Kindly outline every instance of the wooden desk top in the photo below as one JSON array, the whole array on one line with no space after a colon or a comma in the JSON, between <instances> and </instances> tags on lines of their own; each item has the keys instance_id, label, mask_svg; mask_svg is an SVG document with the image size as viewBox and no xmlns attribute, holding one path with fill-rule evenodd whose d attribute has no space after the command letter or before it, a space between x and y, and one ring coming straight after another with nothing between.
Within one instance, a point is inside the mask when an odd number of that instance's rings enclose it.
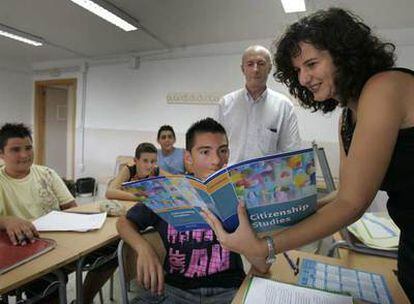
<instances>
[{"instance_id":1,"label":"wooden desk top","mask_svg":"<svg viewBox=\"0 0 414 304\"><path fill-rule=\"evenodd\" d=\"M86 232L44 232L40 233L41 237L53 239L56 241L57 245L54 249L0 276L0 294L8 292L44 275L70 263L75 261L81 257L117 239L118 235L116 228L117 217L107 217L103 227L98 230ZM99 207L98 203L92 203L83 205L73 208L74 211L92 212L99 211ZM128 209L133 206L135 202L120 202Z\"/></svg>"},{"instance_id":2,"label":"wooden desk top","mask_svg":"<svg viewBox=\"0 0 414 304\"><path fill-rule=\"evenodd\" d=\"M341 266L378 273L383 275L387 282L387 284L394 302L399 304L410 303L398 282L397 278L392 271L393 267L390 268L388 264L384 265L377 263L371 263L371 259L366 259L363 264L361 259L354 265L355 259L347 261L345 257L341 259L332 258L298 251L289 251L289 256L295 261L298 256L300 259L307 258L320 261L329 264ZM277 281L296 284L300 275L294 277L294 274L283 255L279 254L277 257L276 263L272 265L268 274L260 276L277 280ZM237 304L242 303L243 297L247 287L249 279L252 275L252 271L249 272L238 291L232 303Z\"/></svg>"}]
</instances>

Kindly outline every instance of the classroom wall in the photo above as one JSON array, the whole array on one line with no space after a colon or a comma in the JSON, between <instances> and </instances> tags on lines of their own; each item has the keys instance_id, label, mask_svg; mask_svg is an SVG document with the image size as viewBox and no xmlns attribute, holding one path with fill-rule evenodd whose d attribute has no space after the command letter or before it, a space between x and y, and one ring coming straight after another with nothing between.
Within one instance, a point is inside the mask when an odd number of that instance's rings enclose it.
<instances>
[{"instance_id":1,"label":"classroom wall","mask_svg":"<svg viewBox=\"0 0 414 304\"><path fill-rule=\"evenodd\" d=\"M33 111L32 92L32 75L29 73L17 71L7 68L0 68L0 125L1 125L7 122L23 122L31 126L33 123L32 115Z\"/></svg>"},{"instance_id":2,"label":"classroom wall","mask_svg":"<svg viewBox=\"0 0 414 304\"><path fill-rule=\"evenodd\" d=\"M59 78L78 77L77 108L76 176L91 176L105 179L113 174L116 155L131 155L138 142L147 141L155 142L155 137L158 127L163 124L171 124L177 131L177 146L184 146L184 134L189 125L196 120L208 116L213 116L216 110L216 105L197 105L167 104L166 95L171 92L227 92L240 88L243 84L243 78L240 69L240 55L243 49L254 42L268 46L272 43L270 39L262 41L249 41L192 47L165 53L144 54L137 69L131 68L130 61L121 56L117 59L89 61L86 66L82 63L78 69L69 66L77 63L57 62L34 65L39 71L33 79L46 79L57 78L40 72L48 68L66 66ZM334 177L338 177L338 147L337 130L338 112L325 115L310 112L296 107L302 138L308 143L315 140L325 148ZM381 34L391 40L396 40L398 49L398 64L414 68L413 43L414 29L400 30L385 31ZM286 93L286 89L269 77L269 87Z\"/></svg>"}]
</instances>

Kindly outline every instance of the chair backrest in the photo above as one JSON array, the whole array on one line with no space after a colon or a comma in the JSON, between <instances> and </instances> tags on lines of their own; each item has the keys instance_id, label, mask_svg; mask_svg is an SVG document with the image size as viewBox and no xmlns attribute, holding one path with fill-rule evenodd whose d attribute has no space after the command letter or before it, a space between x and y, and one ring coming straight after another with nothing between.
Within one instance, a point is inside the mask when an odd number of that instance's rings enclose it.
<instances>
[{"instance_id":1,"label":"chair backrest","mask_svg":"<svg viewBox=\"0 0 414 304\"><path fill-rule=\"evenodd\" d=\"M127 292L129 284L132 280L136 278L136 252L125 242L121 240L118 246L118 254L119 274L121 290L121 303L125 304L129 304ZM149 229L144 232L142 232L142 236L149 242L154 249L160 259L162 265L166 255L166 251L161 238L158 232L153 229Z\"/></svg>"},{"instance_id":2,"label":"chair backrest","mask_svg":"<svg viewBox=\"0 0 414 304\"><path fill-rule=\"evenodd\" d=\"M95 179L91 177L86 177L84 178L80 178L76 180L76 191L78 195L83 195L87 194L88 195L95 196L96 192L97 184Z\"/></svg>"},{"instance_id":3,"label":"chair backrest","mask_svg":"<svg viewBox=\"0 0 414 304\"><path fill-rule=\"evenodd\" d=\"M116 161L114 172L114 176L118 176L117 175L122 167L128 165L133 165L134 163L134 158L133 156L129 156L119 155L121 156L117 156Z\"/></svg>"}]
</instances>

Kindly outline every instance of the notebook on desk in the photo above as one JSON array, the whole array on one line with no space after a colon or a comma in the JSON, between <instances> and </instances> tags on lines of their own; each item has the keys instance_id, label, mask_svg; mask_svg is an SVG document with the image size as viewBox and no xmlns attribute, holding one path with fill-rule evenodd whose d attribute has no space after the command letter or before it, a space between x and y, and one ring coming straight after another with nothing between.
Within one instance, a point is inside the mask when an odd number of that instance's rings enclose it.
<instances>
[{"instance_id":1,"label":"notebook on desk","mask_svg":"<svg viewBox=\"0 0 414 304\"><path fill-rule=\"evenodd\" d=\"M34 243L29 243L23 246L17 245L13 245L5 231L0 231L0 275L43 254L51 250L56 246L56 242L54 240L42 238L37 238Z\"/></svg>"}]
</instances>

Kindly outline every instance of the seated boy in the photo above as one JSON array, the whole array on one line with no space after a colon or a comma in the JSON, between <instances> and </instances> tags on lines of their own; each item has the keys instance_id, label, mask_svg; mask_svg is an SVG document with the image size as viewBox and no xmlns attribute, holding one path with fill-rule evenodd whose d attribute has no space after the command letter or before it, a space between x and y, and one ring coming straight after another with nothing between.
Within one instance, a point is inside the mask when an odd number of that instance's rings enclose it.
<instances>
[{"instance_id":1,"label":"seated boy","mask_svg":"<svg viewBox=\"0 0 414 304\"><path fill-rule=\"evenodd\" d=\"M5 124L0 130L0 158L4 160L4 165L0 169L0 229L5 229L11 241L15 245L24 243L27 241L32 241L38 234L35 228L29 220L37 218L53 210L62 210L76 206L75 200L61 179L54 170L46 167L33 164L33 148L30 130L22 124Z\"/></svg>"},{"instance_id":2,"label":"seated boy","mask_svg":"<svg viewBox=\"0 0 414 304\"><path fill-rule=\"evenodd\" d=\"M129 210L126 216L119 219L117 227L121 236L137 253L137 283L150 291L138 293L138 303L198 303L206 301L210 303L230 303L245 276L240 255L221 247L212 229L200 229L178 232L145 206L140 203ZM210 117L197 122L191 126L186 135L186 149L185 156L188 162L192 164L195 177L203 180L226 164L229 156L228 141L224 128ZM161 265L157 255L149 243L138 232L145 229L152 225L160 234L167 252L164 269ZM247 257L252 264L263 272L268 271L268 266Z\"/></svg>"},{"instance_id":3,"label":"seated boy","mask_svg":"<svg viewBox=\"0 0 414 304\"><path fill-rule=\"evenodd\" d=\"M118 174L110 183L106 192L106 198L110 199L114 199L134 201L137 200L137 196L122 189L122 184L125 182L138 180L150 177L151 176L155 176L159 174L159 169L157 166L157 149L153 144L149 143L141 143L136 147L134 160L135 164L131 166L126 165L122 167Z\"/></svg>"},{"instance_id":4,"label":"seated boy","mask_svg":"<svg viewBox=\"0 0 414 304\"><path fill-rule=\"evenodd\" d=\"M34 242L38 232L30 221L44 215L53 210L63 210L76 206L75 200L62 180L55 171L47 167L33 164L34 153L30 129L22 124L13 124L7 123L0 128L0 158L4 161L4 165L0 167L0 230L5 230L14 245L24 245L28 242ZM103 265L95 270L88 272L84 285L84 303L92 303L94 296L115 270L116 263ZM28 298L34 296L27 290L36 290L40 292L49 284L39 280L29 284L30 288L24 289ZM57 302L57 292L46 299L42 299L42 303L48 303Z\"/></svg>"}]
</instances>

